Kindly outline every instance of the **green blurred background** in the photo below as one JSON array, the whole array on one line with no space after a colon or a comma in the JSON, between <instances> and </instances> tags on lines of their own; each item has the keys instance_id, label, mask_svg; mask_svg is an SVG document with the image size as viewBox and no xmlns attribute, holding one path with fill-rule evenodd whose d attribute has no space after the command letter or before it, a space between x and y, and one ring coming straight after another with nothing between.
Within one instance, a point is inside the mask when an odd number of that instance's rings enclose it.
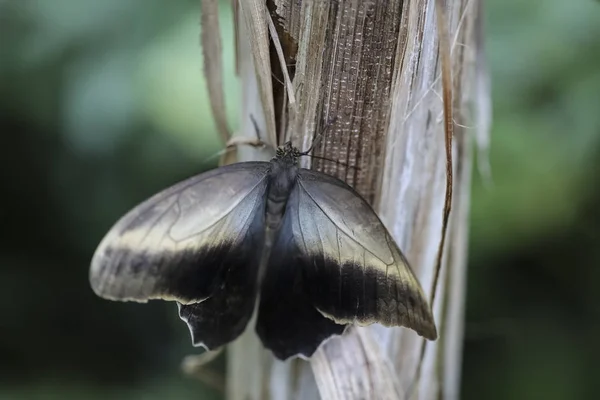
<instances>
[{"instance_id":1,"label":"green blurred background","mask_svg":"<svg viewBox=\"0 0 600 400\"><path fill-rule=\"evenodd\" d=\"M88 264L97 243L116 219L136 203L168 185L217 164L213 156L220 146L208 105L202 74L197 0L17 0L0 2L0 399L219 399L218 392L180 374L180 359L193 351L186 326L178 319L175 304L156 302L145 305L111 303L96 298L87 285ZM485 185L479 173L474 174L463 385L463 399L592 399L598 395L600 344L600 115L600 3L592 0L490 0L486 1L487 51L492 75L494 115L491 154L493 185ZM232 26L228 8L223 8L222 22L231 123L235 127L237 85L233 76Z\"/></svg>"}]
</instances>

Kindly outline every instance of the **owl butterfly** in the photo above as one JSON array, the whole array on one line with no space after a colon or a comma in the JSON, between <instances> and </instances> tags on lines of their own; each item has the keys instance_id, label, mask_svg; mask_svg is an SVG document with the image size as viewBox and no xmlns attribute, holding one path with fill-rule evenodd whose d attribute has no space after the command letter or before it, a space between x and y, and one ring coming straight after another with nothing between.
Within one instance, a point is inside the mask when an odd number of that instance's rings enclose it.
<instances>
[{"instance_id":1,"label":"owl butterfly","mask_svg":"<svg viewBox=\"0 0 600 400\"><path fill-rule=\"evenodd\" d=\"M255 330L264 345L280 360L295 356L310 357L324 340L334 335L341 335L349 324L367 325L377 323L389 326L406 326L429 340L436 340L437 334L431 310L421 287L402 253L370 205L347 184L329 175L298 167L298 159L303 154L288 142L277 150L276 156L269 162L243 162L224 166L191 178L162 191L136 207L118 221L101 242L93 257L90 272L91 286L97 295L112 300L145 302L152 299L177 301L180 316L189 327L194 345L216 349L236 339L245 330L255 310L257 314Z\"/></svg>"}]
</instances>

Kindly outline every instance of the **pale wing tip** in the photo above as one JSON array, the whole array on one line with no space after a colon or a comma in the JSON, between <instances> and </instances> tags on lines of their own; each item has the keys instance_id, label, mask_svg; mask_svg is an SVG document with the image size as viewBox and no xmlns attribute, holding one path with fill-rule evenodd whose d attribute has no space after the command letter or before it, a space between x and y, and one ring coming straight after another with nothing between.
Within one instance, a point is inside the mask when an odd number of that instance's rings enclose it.
<instances>
[{"instance_id":1,"label":"pale wing tip","mask_svg":"<svg viewBox=\"0 0 600 400\"><path fill-rule=\"evenodd\" d=\"M118 278L106 271L107 267L103 261L104 259L101 252L97 250L92 259L89 271L88 278L89 283L92 290L98 297L108 300L123 302L128 302L147 303L150 298L149 297L133 296L123 293L123 285L118 283Z\"/></svg>"},{"instance_id":2,"label":"pale wing tip","mask_svg":"<svg viewBox=\"0 0 600 400\"><path fill-rule=\"evenodd\" d=\"M123 302L127 302L146 303L151 300L175 301L185 305L194 304L203 301L205 298L198 298L190 299L168 293L164 290L157 290L155 286L151 285L145 285L139 279L126 274L115 274L113 270L107 264L102 254L97 252L94 256L92 260L88 276L90 286L95 294L99 297L107 300Z\"/></svg>"},{"instance_id":3,"label":"pale wing tip","mask_svg":"<svg viewBox=\"0 0 600 400\"><path fill-rule=\"evenodd\" d=\"M110 300L121 300L109 290L110 286L107 284L106 267L102 261L103 257L101 255L100 248L98 248L94 254L91 261L88 277L89 283L93 291L98 296Z\"/></svg>"},{"instance_id":4,"label":"pale wing tip","mask_svg":"<svg viewBox=\"0 0 600 400\"><path fill-rule=\"evenodd\" d=\"M118 300L111 292L107 281L110 280L110 274L108 274L105 253L105 242L107 241L106 236L100 243L94 253L91 260L88 278L91 287L95 294L100 297L111 300Z\"/></svg>"},{"instance_id":5,"label":"pale wing tip","mask_svg":"<svg viewBox=\"0 0 600 400\"><path fill-rule=\"evenodd\" d=\"M437 339L438 335L436 326L433 315L430 309L426 311L424 309L423 312L417 314L418 317L414 319L410 319L401 325L413 330L419 335L423 337L428 340L433 341ZM424 306L428 308L430 307Z\"/></svg>"},{"instance_id":6,"label":"pale wing tip","mask_svg":"<svg viewBox=\"0 0 600 400\"><path fill-rule=\"evenodd\" d=\"M107 293L106 288L106 283L102 273L104 269L99 261L98 252L96 252L93 257L91 263L88 276L89 283L94 293L99 297L106 298L110 297L110 293Z\"/></svg>"},{"instance_id":7,"label":"pale wing tip","mask_svg":"<svg viewBox=\"0 0 600 400\"><path fill-rule=\"evenodd\" d=\"M415 330L418 334L426 339L431 341L435 341L438 337L438 335L436 327L433 321L433 320L430 322L428 321L423 324L420 327L410 328Z\"/></svg>"},{"instance_id":8,"label":"pale wing tip","mask_svg":"<svg viewBox=\"0 0 600 400\"><path fill-rule=\"evenodd\" d=\"M103 299L113 301L126 302L147 303L149 299L147 298L141 298L128 296L118 295L114 292L116 292L113 287L106 285L103 281L93 274L93 271L90 271L89 280L90 286L95 295Z\"/></svg>"},{"instance_id":9,"label":"pale wing tip","mask_svg":"<svg viewBox=\"0 0 600 400\"><path fill-rule=\"evenodd\" d=\"M368 326L377 323L387 327L401 327L413 330L414 332L428 340L432 341L437 340L438 336L437 329L432 314L430 313L424 315L416 321L411 321L402 316L401 319L387 320L373 316L369 318L358 319L358 318L351 319L345 318L336 318L331 315L326 313L321 310L317 309L323 316L339 324L355 324L359 326Z\"/></svg>"}]
</instances>

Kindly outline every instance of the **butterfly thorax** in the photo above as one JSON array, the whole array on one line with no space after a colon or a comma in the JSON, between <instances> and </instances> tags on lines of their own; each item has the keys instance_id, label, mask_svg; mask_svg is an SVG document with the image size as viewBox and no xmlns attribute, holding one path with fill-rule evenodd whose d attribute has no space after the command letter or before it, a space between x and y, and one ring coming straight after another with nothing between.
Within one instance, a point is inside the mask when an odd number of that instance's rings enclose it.
<instances>
[{"instance_id":1,"label":"butterfly thorax","mask_svg":"<svg viewBox=\"0 0 600 400\"><path fill-rule=\"evenodd\" d=\"M271 161L271 166L269 174L268 193L266 212L266 217L267 227L276 231L284 214L286 204L292 190L295 185L298 171L297 163L300 153L297 148L292 147L289 141L285 145L277 149L276 156Z\"/></svg>"}]
</instances>

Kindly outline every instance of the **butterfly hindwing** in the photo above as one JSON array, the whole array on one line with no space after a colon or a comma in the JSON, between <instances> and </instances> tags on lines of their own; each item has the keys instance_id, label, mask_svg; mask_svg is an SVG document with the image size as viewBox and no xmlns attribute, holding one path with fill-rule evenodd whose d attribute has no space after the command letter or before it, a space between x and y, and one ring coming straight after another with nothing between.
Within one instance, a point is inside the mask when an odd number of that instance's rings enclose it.
<instances>
[{"instance_id":1,"label":"butterfly hindwing","mask_svg":"<svg viewBox=\"0 0 600 400\"><path fill-rule=\"evenodd\" d=\"M255 309L259 263L262 254L264 230L264 206L260 206L254 215L254 221L247 230L241 232L245 237L243 242L237 249L234 247L223 255L223 265L226 269L221 284L210 297L200 303L186 304L178 303L180 317L188 324L194 345L200 345L212 350L232 341L242 334Z\"/></svg>"},{"instance_id":2,"label":"butterfly hindwing","mask_svg":"<svg viewBox=\"0 0 600 400\"><path fill-rule=\"evenodd\" d=\"M379 323L388 326L405 326L430 339L435 339L437 335L431 312L421 286L392 238L374 211L359 194L340 180L318 172L301 169L287 204L282 226L274 246L261 293L257 330L267 348L274 348L273 338L288 340L282 348L291 348L308 357L324 339L343 330L332 325L356 323L360 325ZM277 325L276 318L283 318L286 311L263 299L277 299L282 305L287 300L307 314L311 306L328 324L311 313L311 318L298 318L288 305L289 317L284 321L290 334L285 338L274 334ZM279 288L274 284L281 281L281 275L287 278L287 285ZM289 326L292 320L297 320L296 326Z\"/></svg>"},{"instance_id":3,"label":"butterfly hindwing","mask_svg":"<svg viewBox=\"0 0 600 400\"><path fill-rule=\"evenodd\" d=\"M191 178L159 193L135 208L118 221L101 242L93 258L90 273L91 286L98 296L114 300L145 302L150 299L174 300L178 302L182 319L188 323L195 344L203 344L207 347L214 348L230 341L242 333L254 309L258 269L264 240L264 215L269 163L251 162L228 165Z\"/></svg>"}]
</instances>

